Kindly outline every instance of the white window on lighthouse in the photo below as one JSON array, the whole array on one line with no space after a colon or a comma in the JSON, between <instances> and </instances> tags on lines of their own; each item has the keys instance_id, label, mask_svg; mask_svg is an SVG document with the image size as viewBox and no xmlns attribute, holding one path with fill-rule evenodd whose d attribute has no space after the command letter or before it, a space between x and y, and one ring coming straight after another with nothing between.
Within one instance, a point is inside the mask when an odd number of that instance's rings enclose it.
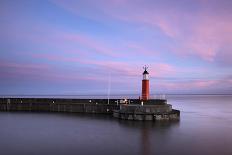
<instances>
[{"instance_id":1,"label":"white window on lighthouse","mask_svg":"<svg viewBox=\"0 0 232 155\"><path fill-rule=\"evenodd\" d=\"M148 80L149 78L149 74L143 74L143 80Z\"/></svg>"}]
</instances>

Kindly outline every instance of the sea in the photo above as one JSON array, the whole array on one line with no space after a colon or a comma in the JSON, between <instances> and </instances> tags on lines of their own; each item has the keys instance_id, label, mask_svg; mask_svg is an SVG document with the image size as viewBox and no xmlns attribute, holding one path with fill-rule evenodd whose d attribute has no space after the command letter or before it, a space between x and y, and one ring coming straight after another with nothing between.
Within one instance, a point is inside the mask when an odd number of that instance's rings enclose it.
<instances>
[{"instance_id":1,"label":"sea","mask_svg":"<svg viewBox=\"0 0 232 155\"><path fill-rule=\"evenodd\" d=\"M170 122L152 122L128 121L116 119L111 116L101 115L55 113L23 112L0 112L0 155L232 155L232 95L166 95L168 103L172 104L173 108L180 110L180 121Z\"/></svg>"}]
</instances>

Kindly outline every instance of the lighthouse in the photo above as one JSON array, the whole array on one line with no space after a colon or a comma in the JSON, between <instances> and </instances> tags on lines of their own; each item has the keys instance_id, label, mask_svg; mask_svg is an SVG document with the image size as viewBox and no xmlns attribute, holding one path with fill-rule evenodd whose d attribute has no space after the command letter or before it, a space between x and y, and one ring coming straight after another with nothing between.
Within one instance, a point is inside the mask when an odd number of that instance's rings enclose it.
<instances>
[{"instance_id":1,"label":"lighthouse","mask_svg":"<svg viewBox=\"0 0 232 155\"><path fill-rule=\"evenodd\" d=\"M148 100L149 98L149 74L147 70L148 68L149 67L145 66L142 68L144 69L142 83L142 100Z\"/></svg>"}]
</instances>

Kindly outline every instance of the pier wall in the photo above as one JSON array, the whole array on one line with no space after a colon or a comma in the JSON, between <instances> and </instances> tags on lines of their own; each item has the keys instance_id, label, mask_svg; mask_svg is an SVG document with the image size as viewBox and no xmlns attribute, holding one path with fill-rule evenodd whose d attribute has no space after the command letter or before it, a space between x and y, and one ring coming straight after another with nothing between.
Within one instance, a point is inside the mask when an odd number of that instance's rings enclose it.
<instances>
[{"instance_id":1,"label":"pier wall","mask_svg":"<svg viewBox=\"0 0 232 155\"><path fill-rule=\"evenodd\" d=\"M113 110L117 110L120 108L120 104L125 104L125 102L128 104L141 104L141 100L137 99L130 99L128 100L118 99L72 99L52 98L0 98L0 111L42 111L63 112L70 112L89 113L93 113L112 114ZM143 103L148 105L154 103L158 105L164 105L166 104L166 100L158 99L154 99L145 102Z\"/></svg>"},{"instance_id":2,"label":"pier wall","mask_svg":"<svg viewBox=\"0 0 232 155\"><path fill-rule=\"evenodd\" d=\"M113 112L113 110L115 110L119 109L119 107L120 101L116 99L111 100L103 99L57 99L37 98L0 98L0 111L35 111L56 112L67 112L88 113L110 114L114 113Z\"/></svg>"},{"instance_id":3,"label":"pier wall","mask_svg":"<svg viewBox=\"0 0 232 155\"><path fill-rule=\"evenodd\" d=\"M159 99L153 100L143 101L143 105L141 105L141 100L135 99L126 100L118 99L66 99L44 98L0 98L0 111L29 111L34 112L32 111L41 112L59 112L80 113L103 114L107 114L112 115L117 118L129 120L153 120L157 121L164 120L179 120L180 112L179 110L174 110L170 104L167 104L167 101Z\"/></svg>"}]
</instances>

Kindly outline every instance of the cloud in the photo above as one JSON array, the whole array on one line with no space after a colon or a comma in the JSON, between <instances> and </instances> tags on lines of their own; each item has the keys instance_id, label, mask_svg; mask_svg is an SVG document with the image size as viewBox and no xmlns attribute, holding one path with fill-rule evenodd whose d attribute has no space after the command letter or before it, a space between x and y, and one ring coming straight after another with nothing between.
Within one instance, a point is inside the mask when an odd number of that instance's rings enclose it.
<instances>
[{"instance_id":1,"label":"cloud","mask_svg":"<svg viewBox=\"0 0 232 155\"><path fill-rule=\"evenodd\" d=\"M79 16L85 16L92 19L101 21L102 19L111 20L120 20L126 22L137 24L137 25L151 27L155 31L159 30L169 37L173 40L173 44L168 44L172 51L181 56L198 57L205 61L212 62L217 61L217 56L221 53L221 49L225 46L231 46L232 41L231 16L226 12L231 4L224 1L219 4L215 1L211 2L198 0L187 3L188 2L181 1L174 3L171 1L153 1L155 2L147 1L133 1L133 3L130 1L110 1L102 0L97 3L87 1L78 2L74 1L54 1L57 5ZM217 10L217 14L211 11ZM84 10L80 6L81 6L88 9ZM224 10L221 8L227 8ZM185 8L180 6L185 6Z\"/></svg>"},{"instance_id":2,"label":"cloud","mask_svg":"<svg viewBox=\"0 0 232 155\"><path fill-rule=\"evenodd\" d=\"M197 94L206 93L228 93L228 90L232 89L230 88L230 84L232 84L227 80L216 79L214 80L187 80L180 81L182 80L174 81L159 81L151 85L151 88L157 88L155 89L151 89L154 91L157 93L157 92L174 93L193 93Z\"/></svg>"},{"instance_id":3,"label":"cloud","mask_svg":"<svg viewBox=\"0 0 232 155\"><path fill-rule=\"evenodd\" d=\"M3 60L1 60L0 67L3 68L9 68L24 69L29 69L36 70L34 69L39 70L48 69L49 67L48 65L44 64L33 64L25 63L27 64L23 63L7 62Z\"/></svg>"},{"instance_id":4,"label":"cloud","mask_svg":"<svg viewBox=\"0 0 232 155\"><path fill-rule=\"evenodd\" d=\"M84 58L72 57L62 56L47 54L33 54L31 55L33 58L40 59L45 59L49 60L69 63L70 62L74 62L79 63L83 65L90 65L96 67L100 70L104 70L108 72L116 73L119 77L121 75L126 76L124 75L131 76L139 76L142 71L142 66L146 65L139 62L130 62L130 63L123 61L119 61L113 60L109 61L105 61L93 59L89 59L88 57ZM177 71L176 67L173 66L169 64L161 63L149 63L149 68L151 73L153 77L162 77L167 76L174 75Z\"/></svg>"},{"instance_id":5,"label":"cloud","mask_svg":"<svg viewBox=\"0 0 232 155\"><path fill-rule=\"evenodd\" d=\"M49 66L50 65L38 63L40 64L32 63L12 62L1 60L0 67L1 73L0 78L9 81L9 80L11 81L18 82L28 80L33 80L31 79L38 80L42 80L44 76L47 73L51 72L51 67Z\"/></svg>"},{"instance_id":6,"label":"cloud","mask_svg":"<svg viewBox=\"0 0 232 155\"><path fill-rule=\"evenodd\" d=\"M118 57L121 55L116 51L118 50L111 48L113 47L109 47L104 43L96 39L92 39L92 38L86 35L76 34L70 33L66 33L62 35L63 39L69 42L78 43L81 45L91 49L99 54L107 55L113 57Z\"/></svg>"},{"instance_id":7,"label":"cloud","mask_svg":"<svg viewBox=\"0 0 232 155\"><path fill-rule=\"evenodd\" d=\"M0 62L1 78L9 82L20 82L19 78L25 81L39 82L43 83L44 81L59 84L73 83L74 85L90 87L104 85L111 74L112 79L118 90L135 90L140 89L140 83L142 71L142 66L148 65L152 84L154 82L154 90L162 90L163 89L176 91L183 90L195 91L197 92L201 89L206 91L227 89L230 92L231 78L225 77L231 74L232 40L231 2L221 1L204 1L200 0L190 1L177 1L156 0L152 1L136 0L132 1L128 0L101 0L97 1L87 0L82 0L78 1L72 0L51 0L57 7L41 8L33 3L28 4L32 9L25 9L26 7L22 5L1 5L2 19L0 42L2 59L6 60ZM46 9L43 14L34 10ZM47 19L60 19L56 22ZM62 16L55 17L57 13ZM48 4L44 1L44 5Z\"/></svg>"},{"instance_id":8,"label":"cloud","mask_svg":"<svg viewBox=\"0 0 232 155\"><path fill-rule=\"evenodd\" d=\"M49 82L55 83L53 82L66 83L77 83L74 81L80 81L84 82L88 81L88 82L92 81L99 82L105 81L105 79L101 76L95 76L87 74L80 74L87 68L79 68L80 71L76 72L75 72L71 70L63 69L53 65L49 65L44 63L35 64L37 63L29 63L11 62L7 62L1 61L0 66L1 73L0 78L5 80L9 80L10 79L16 82L29 81L27 82L32 81L41 83L51 81ZM61 60L57 57L53 57L49 55L47 58L53 60ZM92 73L94 73L94 70L91 70ZM64 59L65 61L69 59ZM44 60L45 56L43 56Z\"/></svg>"}]
</instances>

